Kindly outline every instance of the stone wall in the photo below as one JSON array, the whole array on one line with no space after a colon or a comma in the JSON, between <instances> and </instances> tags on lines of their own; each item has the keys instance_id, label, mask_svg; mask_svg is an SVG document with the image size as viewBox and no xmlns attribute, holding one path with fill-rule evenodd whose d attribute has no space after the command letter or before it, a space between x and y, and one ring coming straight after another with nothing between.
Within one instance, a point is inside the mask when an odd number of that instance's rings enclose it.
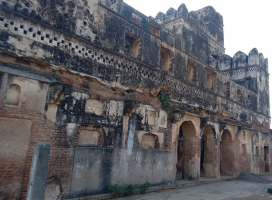
<instances>
[{"instance_id":1,"label":"stone wall","mask_svg":"<svg viewBox=\"0 0 272 200\"><path fill-rule=\"evenodd\" d=\"M172 184L179 178L198 180L202 177L219 177L224 174L236 176L240 171L259 173L271 170L271 139L269 127L270 123L268 97L268 79L265 69L267 61L254 50L246 58L242 52L231 58L224 54L223 41L222 17L211 6L189 14L184 4L177 12L171 8L163 18L163 23L145 16L121 1L45 1L41 0L21 1L1 1L0 12L0 133L3 139L0 143L1 157L5 162L1 163L0 197L5 196L11 199L25 199L27 190L34 145L38 142L49 142L51 147L45 199L56 199L78 197L108 192L111 185L141 184L147 181L153 186ZM214 21L214 26L203 27L201 23L206 21ZM246 74L252 76L250 80L242 80ZM241 70L242 75L228 75ZM175 29L173 23L183 20ZM226 71L220 70L223 65L227 67ZM203 48L208 49L203 55Z\"/></svg>"}]
</instances>

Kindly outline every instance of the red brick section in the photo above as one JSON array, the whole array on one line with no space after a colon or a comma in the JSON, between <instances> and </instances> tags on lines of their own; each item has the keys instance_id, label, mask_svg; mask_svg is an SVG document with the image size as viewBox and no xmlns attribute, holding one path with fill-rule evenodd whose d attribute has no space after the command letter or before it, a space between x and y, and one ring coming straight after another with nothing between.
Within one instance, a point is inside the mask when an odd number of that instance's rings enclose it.
<instances>
[{"instance_id":1,"label":"red brick section","mask_svg":"<svg viewBox=\"0 0 272 200\"><path fill-rule=\"evenodd\" d=\"M253 130L256 130L267 133L270 133L270 124L268 122L264 122L260 123L255 117L252 121L252 126Z\"/></svg>"},{"instance_id":2,"label":"red brick section","mask_svg":"<svg viewBox=\"0 0 272 200\"><path fill-rule=\"evenodd\" d=\"M78 133L71 148L69 147L66 141L66 126L58 126L54 123L46 119L45 116L37 112L26 110L23 103L20 108L15 108L5 107L2 95L0 98L0 117L14 118L19 119L27 119L32 121L31 133L25 163L18 163L19 167L11 164L7 160L4 164L1 160L0 171L0 179L3 184L10 183L11 177L15 176L14 173L15 169L24 165L23 170L23 176L17 178L22 180L21 191L21 200L27 199L26 198L30 171L34 147L37 142L50 142L51 147L48 176L48 182L50 177L54 175L61 179L62 186L64 195L68 195L70 186L69 183L71 178L73 161L74 147L77 143L78 139ZM120 100L133 98L143 103L155 105L156 109L159 109L161 104L157 97L146 95L151 93L151 89L143 89L144 93L132 92L129 93L119 89L112 90L107 86L105 86L90 78L84 78L65 71L61 72L57 71L54 76L58 78L62 82L73 86L74 91L87 93L91 92L90 97L108 101L113 97ZM36 66L30 65L26 69L42 74L51 72L47 67L42 69ZM104 143L104 138L103 136L99 138L99 146ZM169 136L164 139L169 143L171 137L169 132ZM171 148L167 144L164 148L165 149Z\"/></svg>"},{"instance_id":3,"label":"red brick section","mask_svg":"<svg viewBox=\"0 0 272 200\"><path fill-rule=\"evenodd\" d=\"M27 192L29 177L34 147L37 142L49 142L51 145L51 149L50 156L48 177L53 175L57 175L62 181L65 192L67 192L67 183L69 182L69 178L72 164L73 152L73 148L67 148L66 141L66 132L64 127L60 127L56 126L52 121L46 120L44 116L36 112L28 111L24 109L24 105L21 105L21 108L12 108L4 107L4 102L3 98L0 98L0 116L3 117L21 119L27 119L32 121L31 134L28 148L25 163L18 163L17 162L18 166L12 165L8 162L3 163L1 160L1 171L0 175L1 185L8 183L13 180L13 176L21 176L13 173L17 168L23 168L23 177L16 177L22 180L21 199L25 199ZM9 167L7 170L7 166Z\"/></svg>"}]
</instances>

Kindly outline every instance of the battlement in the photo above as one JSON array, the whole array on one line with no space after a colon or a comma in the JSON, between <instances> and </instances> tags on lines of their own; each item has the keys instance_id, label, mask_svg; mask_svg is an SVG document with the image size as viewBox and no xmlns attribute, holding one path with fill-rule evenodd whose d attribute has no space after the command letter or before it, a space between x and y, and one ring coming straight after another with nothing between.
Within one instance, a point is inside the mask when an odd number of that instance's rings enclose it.
<instances>
[{"instance_id":1,"label":"battlement","mask_svg":"<svg viewBox=\"0 0 272 200\"><path fill-rule=\"evenodd\" d=\"M231 56L225 54L223 55L219 58L215 57L211 57L210 60L210 65L211 65L221 71L225 71L239 69L245 67L259 66L259 67L267 73L268 73L268 59L264 58L263 54L258 52L257 48L253 48L249 53L248 55L243 52L239 51L235 53L233 57L229 57Z\"/></svg>"}]
</instances>

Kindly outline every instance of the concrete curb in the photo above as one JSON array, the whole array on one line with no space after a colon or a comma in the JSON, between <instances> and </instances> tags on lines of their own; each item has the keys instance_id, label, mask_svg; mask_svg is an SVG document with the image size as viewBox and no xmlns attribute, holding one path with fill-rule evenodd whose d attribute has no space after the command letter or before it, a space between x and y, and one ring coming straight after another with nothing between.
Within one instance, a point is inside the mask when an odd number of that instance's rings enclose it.
<instances>
[{"instance_id":1,"label":"concrete curb","mask_svg":"<svg viewBox=\"0 0 272 200\"><path fill-rule=\"evenodd\" d=\"M156 187L150 187L147 191L146 193L148 193L160 191L174 189L179 189L192 187L202 185L210 184L219 182L235 180L237 178L233 177L229 177L227 178L221 178L213 180L194 181L186 183L182 183L180 184L176 183L175 185L164 186ZM104 200L113 198L111 193L106 193L108 194L97 195L86 197L77 198L71 199L63 199L66 200ZM139 192L141 191L137 192L136 191L136 195L141 193Z\"/></svg>"},{"instance_id":2,"label":"concrete curb","mask_svg":"<svg viewBox=\"0 0 272 200\"><path fill-rule=\"evenodd\" d=\"M95 195L87 197L76 198L72 199L63 199L66 200L101 200L112 199L112 194L110 193L105 193L107 194ZM159 191L167 190L171 189L175 189L175 185L170 185L166 186L161 186L155 187L151 187L145 192L148 193ZM140 191L137 191L135 195L140 194Z\"/></svg>"},{"instance_id":3,"label":"concrete curb","mask_svg":"<svg viewBox=\"0 0 272 200\"><path fill-rule=\"evenodd\" d=\"M209 184L216 183L220 182L227 181L235 180L237 178L235 177L229 177L225 178L220 178L213 180L203 180L186 183L176 183L175 185L175 189L180 189L192 187L196 186Z\"/></svg>"}]
</instances>

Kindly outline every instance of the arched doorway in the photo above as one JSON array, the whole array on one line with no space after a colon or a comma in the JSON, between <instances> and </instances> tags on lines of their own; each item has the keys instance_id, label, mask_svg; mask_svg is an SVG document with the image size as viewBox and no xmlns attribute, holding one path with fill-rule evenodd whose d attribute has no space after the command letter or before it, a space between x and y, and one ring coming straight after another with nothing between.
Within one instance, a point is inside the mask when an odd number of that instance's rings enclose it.
<instances>
[{"instance_id":1,"label":"arched doorway","mask_svg":"<svg viewBox=\"0 0 272 200\"><path fill-rule=\"evenodd\" d=\"M176 178L177 180L184 179L184 149L183 150L184 146L184 143L183 130L181 125L180 127L178 140L177 155L177 169Z\"/></svg>"},{"instance_id":2,"label":"arched doorway","mask_svg":"<svg viewBox=\"0 0 272 200\"><path fill-rule=\"evenodd\" d=\"M215 158L214 149L214 142L215 132L212 126L206 126L203 131L203 134L201 140L201 161L200 166L201 176L206 177L216 177L216 175L214 163Z\"/></svg>"},{"instance_id":3,"label":"arched doorway","mask_svg":"<svg viewBox=\"0 0 272 200\"><path fill-rule=\"evenodd\" d=\"M221 140L220 147L221 145L220 152L220 171L221 175L233 175L234 171L233 164L234 166L234 164L233 145L231 133L227 130L224 130L222 136L221 135Z\"/></svg>"},{"instance_id":4,"label":"arched doorway","mask_svg":"<svg viewBox=\"0 0 272 200\"><path fill-rule=\"evenodd\" d=\"M196 134L196 130L195 127L191 121L187 121L182 123L180 127L179 134L177 149L177 174L176 179L184 179L193 180L199 178L199 170L198 166L199 160L198 154L199 156L199 147L200 149L199 139Z\"/></svg>"}]
</instances>

